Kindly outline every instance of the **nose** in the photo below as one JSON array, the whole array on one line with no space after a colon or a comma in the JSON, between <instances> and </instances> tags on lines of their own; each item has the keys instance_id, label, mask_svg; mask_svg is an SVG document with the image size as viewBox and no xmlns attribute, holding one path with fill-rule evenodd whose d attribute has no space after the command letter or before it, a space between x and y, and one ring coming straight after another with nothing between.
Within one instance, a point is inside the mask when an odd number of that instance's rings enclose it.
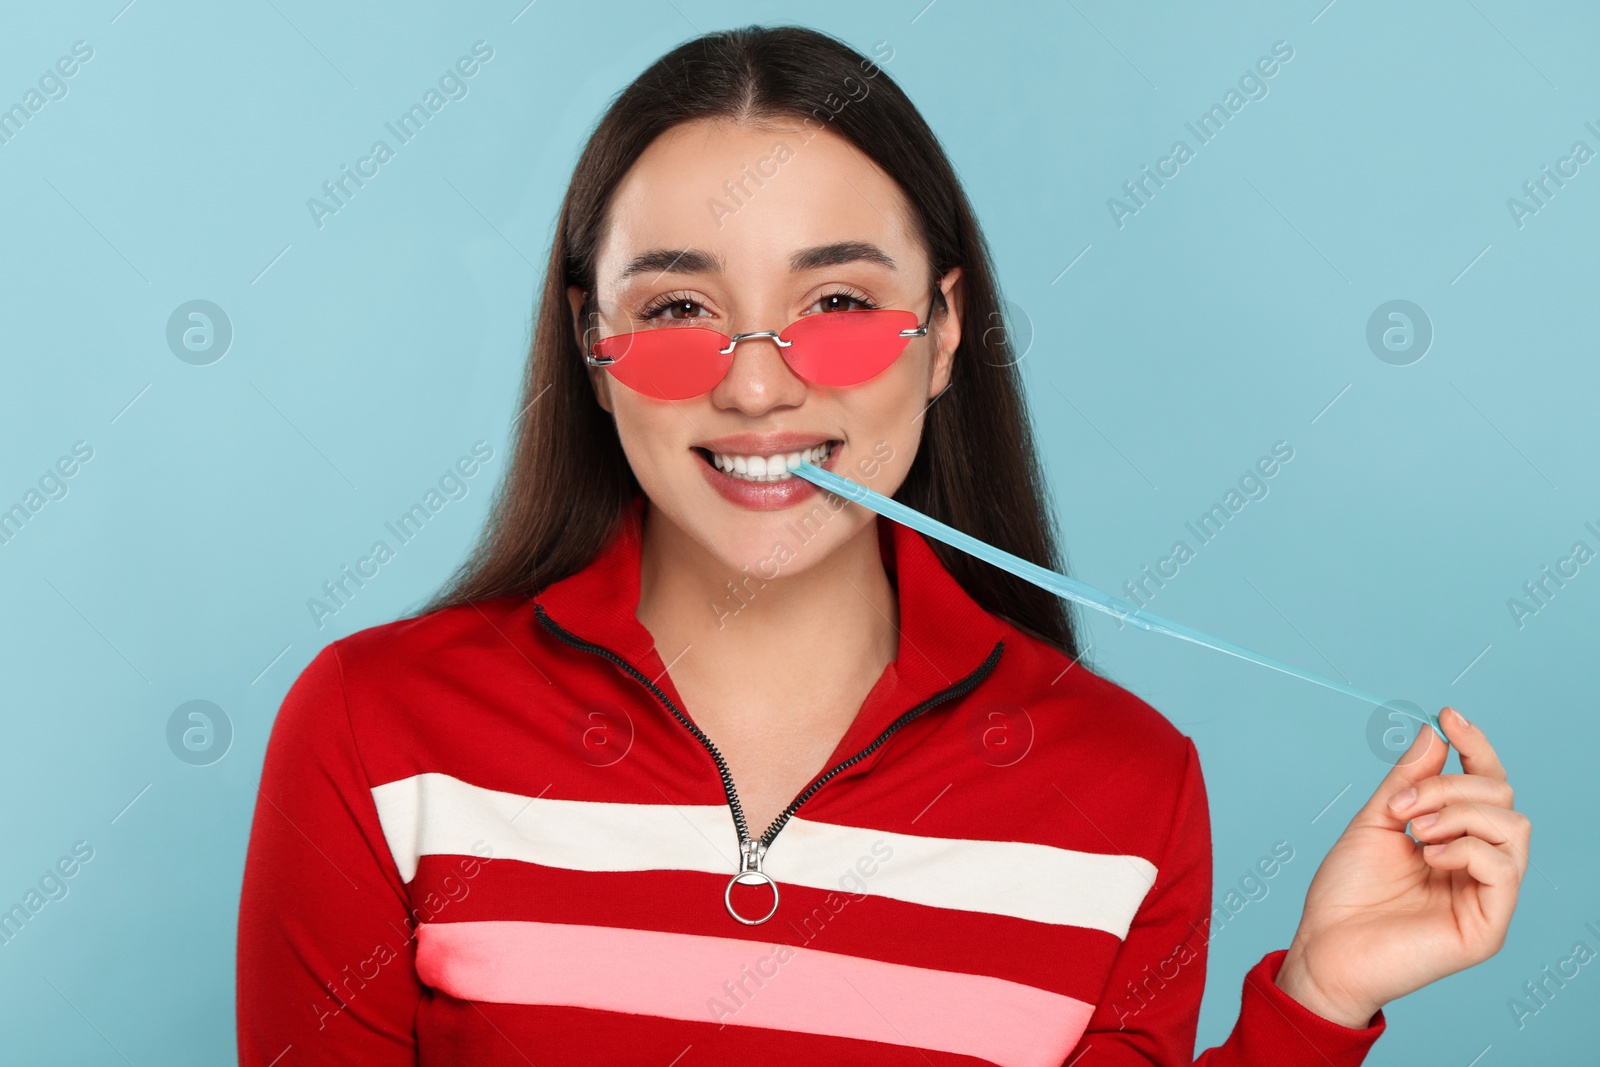
<instances>
[{"instance_id":1,"label":"nose","mask_svg":"<svg viewBox=\"0 0 1600 1067\"><path fill-rule=\"evenodd\" d=\"M757 416L774 408L799 405L805 398L808 384L794 373L782 356L784 344L777 336L778 330L768 328L733 334L733 360L728 373L711 391L710 398L717 406Z\"/></svg>"}]
</instances>

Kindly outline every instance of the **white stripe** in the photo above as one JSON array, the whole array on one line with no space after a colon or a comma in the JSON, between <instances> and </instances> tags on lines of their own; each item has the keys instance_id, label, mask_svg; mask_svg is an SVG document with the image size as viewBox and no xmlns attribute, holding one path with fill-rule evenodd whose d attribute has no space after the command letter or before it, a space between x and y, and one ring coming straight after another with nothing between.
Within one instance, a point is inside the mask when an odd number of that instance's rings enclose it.
<instances>
[{"instance_id":1,"label":"white stripe","mask_svg":"<svg viewBox=\"0 0 1600 1067\"><path fill-rule=\"evenodd\" d=\"M1077 851L1037 843L929 837L824 823L792 817L774 841L762 869L779 881L847 892L866 892L894 899L941 908L1005 915L1038 922L1103 930L1123 938L1156 876L1156 867L1142 857ZM864 878L851 866L863 856L877 863L872 876ZM893 852L881 860L885 846Z\"/></svg>"},{"instance_id":2,"label":"white stripe","mask_svg":"<svg viewBox=\"0 0 1600 1067\"><path fill-rule=\"evenodd\" d=\"M725 805L679 806L580 801L540 798L480 788L445 774L427 773L372 788L386 840L402 876L408 884L414 877L420 855L471 855L473 842L487 842L493 859L507 858L565 869L615 872L673 868L718 873L738 870L738 849L731 813Z\"/></svg>"},{"instance_id":3,"label":"white stripe","mask_svg":"<svg viewBox=\"0 0 1600 1067\"><path fill-rule=\"evenodd\" d=\"M1156 867L1140 856L1084 852L1034 843L929 837L832 824L791 817L770 848L762 868L779 882L850 893L863 892L927 906L1010 916L1038 922L1098 929L1123 938L1156 876ZM571 870L619 872L669 869L731 875L738 869L736 832L727 805L634 804L537 798L480 788L445 774L427 773L378 786L372 790L385 836L403 879L413 880L421 855L482 855L485 842L491 856Z\"/></svg>"}]
</instances>

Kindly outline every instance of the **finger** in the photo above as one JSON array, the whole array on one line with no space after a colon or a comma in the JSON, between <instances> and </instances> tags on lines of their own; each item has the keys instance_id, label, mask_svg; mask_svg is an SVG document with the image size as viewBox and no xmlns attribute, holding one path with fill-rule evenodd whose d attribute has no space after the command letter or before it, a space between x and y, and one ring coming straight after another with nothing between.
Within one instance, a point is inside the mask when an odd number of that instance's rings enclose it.
<instances>
[{"instance_id":1,"label":"finger","mask_svg":"<svg viewBox=\"0 0 1600 1067\"><path fill-rule=\"evenodd\" d=\"M1442 774L1423 780L1405 788L1389 799L1389 811L1404 819L1415 819L1424 814L1437 811L1452 803L1468 803L1506 809L1513 807L1514 791L1508 781L1469 774Z\"/></svg>"},{"instance_id":2,"label":"finger","mask_svg":"<svg viewBox=\"0 0 1600 1067\"><path fill-rule=\"evenodd\" d=\"M1479 884L1479 906L1486 921L1503 934L1510 921L1522 875L1511 855L1478 838L1467 836L1446 843L1423 846L1423 860L1437 870L1463 870Z\"/></svg>"},{"instance_id":3,"label":"finger","mask_svg":"<svg viewBox=\"0 0 1600 1067\"><path fill-rule=\"evenodd\" d=\"M1448 706L1439 719L1451 743L1459 753L1463 770L1470 774L1476 774L1492 778L1504 779L1508 776L1495 751L1481 729L1472 724L1457 710Z\"/></svg>"},{"instance_id":4,"label":"finger","mask_svg":"<svg viewBox=\"0 0 1600 1067\"><path fill-rule=\"evenodd\" d=\"M1389 806L1390 798L1414 786L1418 783L1438 775L1443 768L1450 746L1438 737L1432 728L1418 730L1418 735L1382 780L1369 799L1352 820L1351 825L1372 825L1398 830L1404 827L1407 816L1398 816Z\"/></svg>"},{"instance_id":5,"label":"finger","mask_svg":"<svg viewBox=\"0 0 1600 1067\"><path fill-rule=\"evenodd\" d=\"M1530 827L1527 815L1505 808L1466 803L1456 803L1412 819L1410 825L1413 836L1426 843L1442 843L1467 835L1479 838L1497 847L1521 843L1529 834Z\"/></svg>"}]
</instances>

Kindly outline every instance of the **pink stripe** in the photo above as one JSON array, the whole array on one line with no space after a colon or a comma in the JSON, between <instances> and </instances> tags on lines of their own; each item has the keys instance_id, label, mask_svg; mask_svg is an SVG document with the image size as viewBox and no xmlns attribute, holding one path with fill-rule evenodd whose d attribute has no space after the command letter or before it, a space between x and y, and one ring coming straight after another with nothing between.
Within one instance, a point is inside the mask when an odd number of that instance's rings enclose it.
<instances>
[{"instance_id":1,"label":"pink stripe","mask_svg":"<svg viewBox=\"0 0 1600 1067\"><path fill-rule=\"evenodd\" d=\"M1059 1067L1078 1042L1094 1009L1091 1003L990 976L936 970L750 940L586 925L515 921L427 923L418 928L417 973L424 983L460 999L483 1002L569 1006L826 1035L966 1054L1009 1067Z\"/></svg>"}]
</instances>

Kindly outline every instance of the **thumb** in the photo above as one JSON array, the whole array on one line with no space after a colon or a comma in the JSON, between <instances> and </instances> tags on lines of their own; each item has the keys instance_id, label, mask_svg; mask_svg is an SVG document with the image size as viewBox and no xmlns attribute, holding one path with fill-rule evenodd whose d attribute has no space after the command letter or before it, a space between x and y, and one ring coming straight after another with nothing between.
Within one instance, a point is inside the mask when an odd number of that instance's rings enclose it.
<instances>
[{"instance_id":1,"label":"thumb","mask_svg":"<svg viewBox=\"0 0 1600 1067\"><path fill-rule=\"evenodd\" d=\"M1376 826L1393 830L1403 830L1408 820L1404 817L1395 815L1389 805L1390 798L1424 780L1440 774L1444 767L1450 747L1434 730L1426 725L1381 781L1367 802L1352 820L1352 825Z\"/></svg>"}]
</instances>

